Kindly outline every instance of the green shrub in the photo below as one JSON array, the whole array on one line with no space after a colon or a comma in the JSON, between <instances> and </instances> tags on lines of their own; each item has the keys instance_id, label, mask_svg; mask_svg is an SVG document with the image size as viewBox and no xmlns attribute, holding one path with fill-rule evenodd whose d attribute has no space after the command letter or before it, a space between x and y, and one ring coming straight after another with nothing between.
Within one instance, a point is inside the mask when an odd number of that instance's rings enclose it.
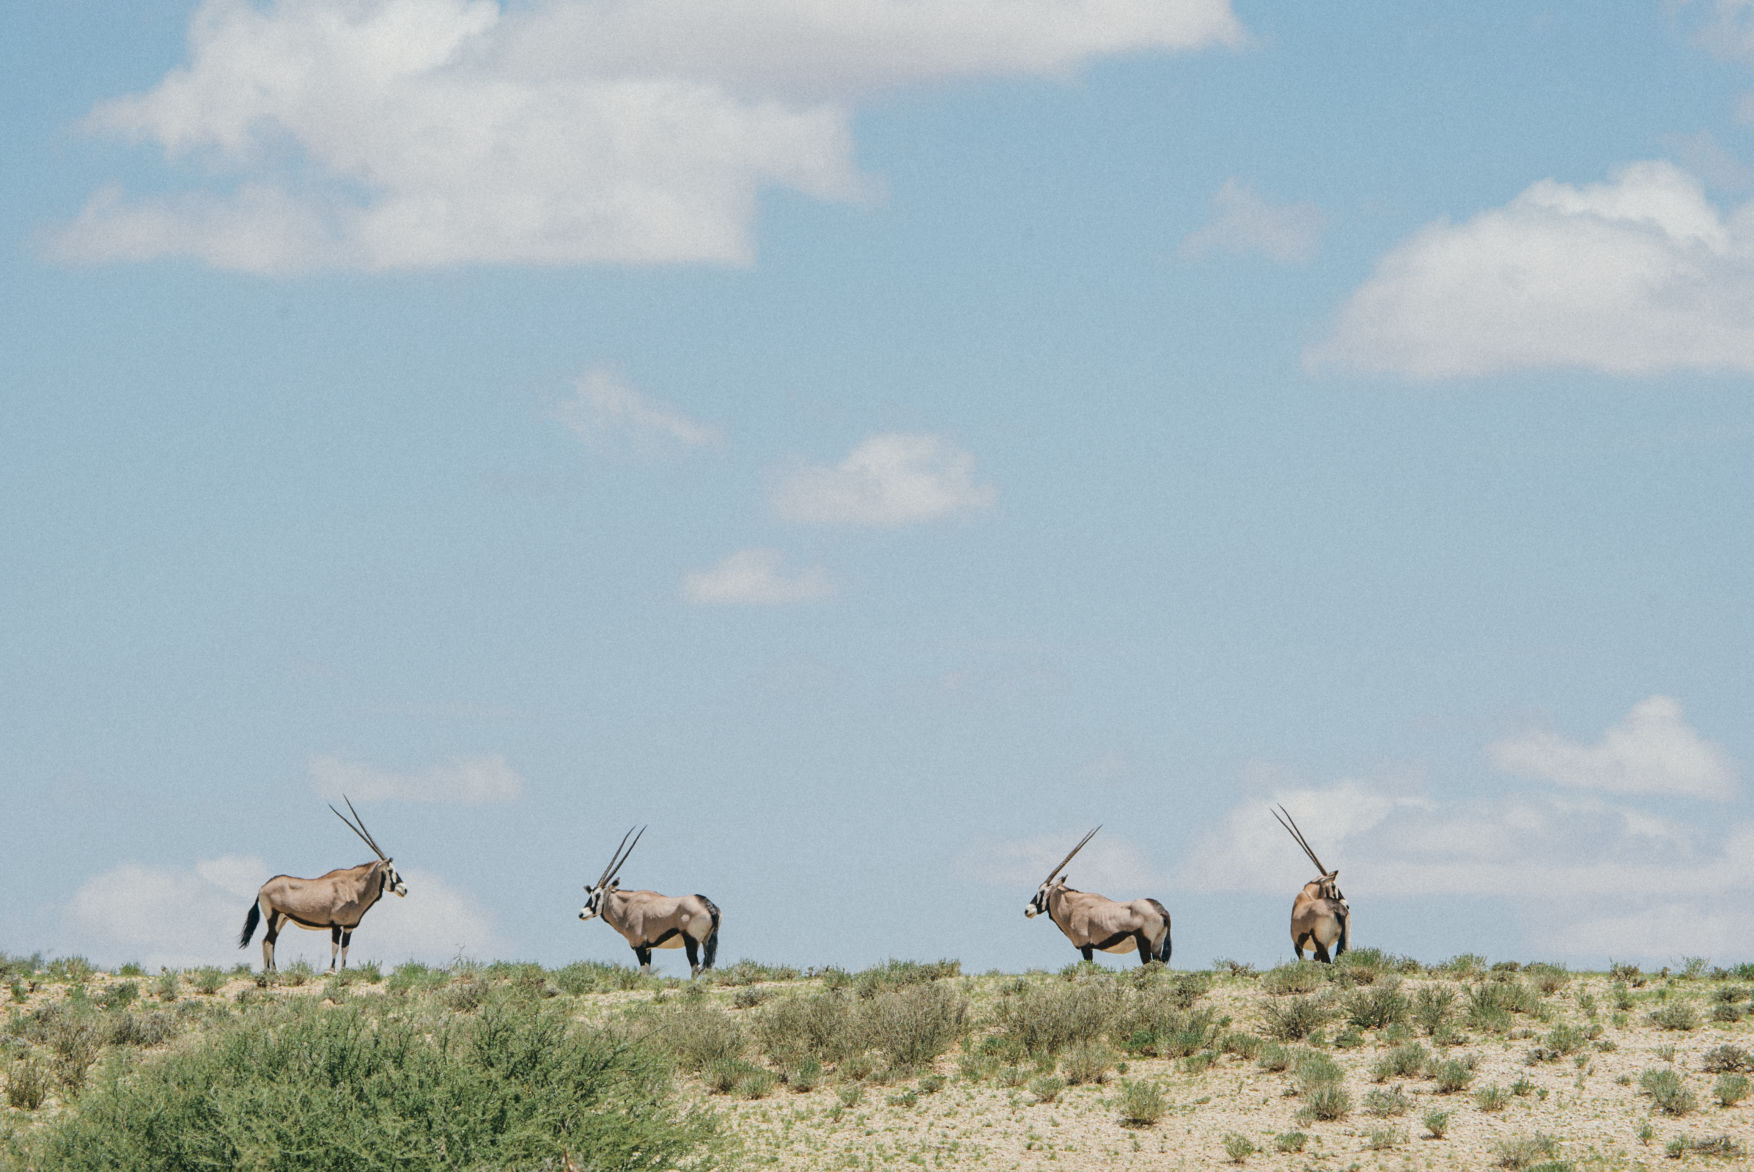
<instances>
[{"instance_id":1,"label":"green shrub","mask_svg":"<svg viewBox=\"0 0 1754 1172\"><path fill-rule=\"evenodd\" d=\"M954 1045L965 1029L968 1015L968 1000L951 986L936 982L905 987L876 996L865 1010L866 1032L872 1045L886 1055L893 1069L912 1070L928 1064Z\"/></svg>"},{"instance_id":2,"label":"green shrub","mask_svg":"<svg viewBox=\"0 0 1754 1172\"><path fill-rule=\"evenodd\" d=\"M217 992L224 983L225 977L222 971L212 966L205 966L194 970L190 975L191 982L199 993L211 995Z\"/></svg>"},{"instance_id":3,"label":"green shrub","mask_svg":"<svg viewBox=\"0 0 1754 1172\"><path fill-rule=\"evenodd\" d=\"M1451 1112L1431 1110L1424 1115L1422 1121L1429 1134L1435 1139L1441 1139L1445 1136L1451 1117Z\"/></svg>"},{"instance_id":4,"label":"green shrub","mask_svg":"<svg viewBox=\"0 0 1754 1172\"><path fill-rule=\"evenodd\" d=\"M1066 1051L1061 1061L1060 1070L1069 1085L1099 1084L1105 1082L1116 1061L1116 1054L1105 1042L1095 1039L1089 1039L1075 1044Z\"/></svg>"},{"instance_id":5,"label":"green shrub","mask_svg":"<svg viewBox=\"0 0 1754 1172\"><path fill-rule=\"evenodd\" d=\"M569 1156L585 1167L666 1168L709 1153L714 1127L710 1115L685 1109L674 1094L663 1062L602 1032L582 1030L526 1001L490 1006L477 1017L434 1019L365 1010L359 1002L325 1008L295 1002L249 1011L220 1024L201 1047L177 1051L87 1093L78 1111L58 1117L30 1138L36 1165L60 1170L228 1168L321 1169L378 1167L420 1172L439 1169L555 1166Z\"/></svg>"},{"instance_id":6,"label":"green shrub","mask_svg":"<svg viewBox=\"0 0 1754 1172\"><path fill-rule=\"evenodd\" d=\"M1159 1084L1151 1080L1127 1080L1122 1083L1118 1106L1119 1119L1124 1126L1143 1127L1152 1125L1159 1121L1166 1112L1168 1106Z\"/></svg>"},{"instance_id":7,"label":"green shrub","mask_svg":"<svg viewBox=\"0 0 1754 1172\"><path fill-rule=\"evenodd\" d=\"M1298 1118L1326 1121L1334 1121L1345 1117L1352 1108L1351 1096L1342 1085L1336 1083L1317 1087L1304 1096L1304 1105L1298 1113Z\"/></svg>"},{"instance_id":8,"label":"green shrub","mask_svg":"<svg viewBox=\"0 0 1754 1172\"><path fill-rule=\"evenodd\" d=\"M1324 1054L1314 1051L1306 1050L1297 1056L1293 1069L1293 1078L1300 1093L1307 1094L1320 1087L1338 1085L1343 1081L1344 1071L1333 1059Z\"/></svg>"},{"instance_id":9,"label":"green shrub","mask_svg":"<svg viewBox=\"0 0 1754 1172\"><path fill-rule=\"evenodd\" d=\"M1435 984L1422 984L1414 992L1411 1004L1411 1015L1414 1021L1429 1034L1434 1035L1450 1020L1456 997L1454 990L1447 986Z\"/></svg>"},{"instance_id":10,"label":"green shrub","mask_svg":"<svg viewBox=\"0 0 1754 1172\"><path fill-rule=\"evenodd\" d=\"M1105 977L1072 981L1029 984L1019 991L1003 993L996 1011L1002 1034L1015 1042L1026 1053L1034 1055L1055 1055L1077 1040L1102 1036L1110 1032L1122 1010L1125 1001L1115 982ZM1173 1010L1159 1001L1163 1014L1174 1014Z\"/></svg>"},{"instance_id":11,"label":"green shrub","mask_svg":"<svg viewBox=\"0 0 1754 1172\"><path fill-rule=\"evenodd\" d=\"M793 966L764 964L744 958L724 968L712 970L703 975L716 985L732 987L745 986L758 983L789 982L798 980L802 974Z\"/></svg>"},{"instance_id":12,"label":"green shrub","mask_svg":"<svg viewBox=\"0 0 1754 1172\"><path fill-rule=\"evenodd\" d=\"M1461 1092L1471 1083L1475 1074L1467 1063L1459 1059L1450 1059L1439 1063L1435 1063L1431 1070L1431 1074L1437 1084L1436 1088L1439 1093L1449 1094Z\"/></svg>"},{"instance_id":13,"label":"green shrub","mask_svg":"<svg viewBox=\"0 0 1754 1172\"><path fill-rule=\"evenodd\" d=\"M1651 1021L1665 1030L1676 1031L1690 1031L1696 1029L1700 1023L1699 1015L1693 1001L1686 999L1677 999L1651 1012L1649 1016Z\"/></svg>"},{"instance_id":14,"label":"green shrub","mask_svg":"<svg viewBox=\"0 0 1754 1172\"><path fill-rule=\"evenodd\" d=\"M1391 1078L1403 1078L1415 1076L1425 1068L1432 1055L1417 1041L1398 1046L1381 1056L1371 1066L1370 1075L1374 1082L1385 1082Z\"/></svg>"},{"instance_id":15,"label":"green shrub","mask_svg":"<svg viewBox=\"0 0 1754 1172\"><path fill-rule=\"evenodd\" d=\"M1261 1048L1256 1057L1256 1064L1262 1069L1269 1072L1279 1072L1288 1069L1292 1061L1292 1053L1285 1047L1275 1043L1269 1043Z\"/></svg>"},{"instance_id":16,"label":"green shrub","mask_svg":"<svg viewBox=\"0 0 1754 1172\"><path fill-rule=\"evenodd\" d=\"M774 1000L763 1006L755 1017L754 1033L763 1051L783 1067L811 1058L829 1064L837 1063L866 1047L857 1018L856 1005L846 993L824 991L818 993L793 995Z\"/></svg>"},{"instance_id":17,"label":"green shrub","mask_svg":"<svg viewBox=\"0 0 1754 1172\"><path fill-rule=\"evenodd\" d=\"M1754 1072L1754 1057L1742 1048L1728 1044L1723 1044L1707 1051L1703 1057L1703 1069L1709 1073L1744 1071Z\"/></svg>"},{"instance_id":18,"label":"green shrub","mask_svg":"<svg viewBox=\"0 0 1754 1172\"><path fill-rule=\"evenodd\" d=\"M1583 1048L1588 1042L1583 1028L1571 1025L1561 1025L1549 1032L1538 1045L1530 1049L1529 1060L1534 1063L1555 1061L1572 1054Z\"/></svg>"},{"instance_id":19,"label":"green shrub","mask_svg":"<svg viewBox=\"0 0 1754 1172\"><path fill-rule=\"evenodd\" d=\"M14 1059L6 1065L6 1101L10 1107L35 1111L45 1102L52 1085L51 1073L45 1064L33 1055L25 1054Z\"/></svg>"},{"instance_id":20,"label":"green shrub","mask_svg":"<svg viewBox=\"0 0 1754 1172\"><path fill-rule=\"evenodd\" d=\"M681 1069L691 1072L701 1071L716 1063L743 1059L748 1043L747 1035L741 1023L720 1007L702 1002L674 1004L651 1014L650 1039L671 1055Z\"/></svg>"},{"instance_id":21,"label":"green shrub","mask_svg":"<svg viewBox=\"0 0 1754 1172\"><path fill-rule=\"evenodd\" d=\"M890 959L881 964L851 975L850 983L855 995L862 999L869 999L882 992L899 990L911 986L929 983L960 975L960 962L948 959L930 963Z\"/></svg>"},{"instance_id":22,"label":"green shrub","mask_svg":"<svg viewBox=\"0 0 1754 1172\"><path fill-rule=\"evenodd\" d=\"M1696 1100L1691 1090L1687 1088L1681 1076L1672 1067L1651 1068L1642 1073L1639 1079L1640 1090L1651 1096L1654 1107L1665 1114L1680 1116L1692 1112L1696 1106Z\"/></svg>"},{"instance_id":23,"label":"green shrub","mask_svg":"<svg viewBox=\"0 0 1754 1172\"><path fill-rule=\"evenodd\" d=\"M1253 1142L1243 1135L1232 1133L1224 1135L1223 1143L1227 1156L1232 1163L1241 1164L1257 1150Z\"/></svg>"},{"instance_id":24,"label":"green shrub","mask_svg":"<svg viewBox=\"0 0 1754 1172\"><path fill-rule=\"evenodd\" d=\"M1398 1086L1391 1089L1372 1089L1366 1093L1363 1104L1365 1113L1379 1117L1402 1116L1412 1107L1411 1101Z\"/></svg>"},{"instance_id":25,"label":"green shrub","mask_svg":"<svg viewBox=\"0 0 1754 1172\"><path fill-rule=\"evenodd\" d=\"M1275 1137L1274 1144L1276 1150L1282 1153L1297 1153L1303 1151L1309 1138L1306 1133L1299 1131L1294 1131L1280 1134Z\"/></svg>"},{"instance_id":26,"label":"green shrub","mask_svg":"<svg viewBox=\"0 0 1754 1172\"><path fill-rule=\"evenodd\" d=\"M1029 1090L1038 1103L1053 1103L1067 1085L1065 1080L1057 1076L1045 1074L1033 1078L1029 1083Z\"/></svg>"},{"instance_id":27,"label":"green shrub","mask_svg":"<svg viewBox=\"0 0 1754 1172\"><path fill-rule=\"evenodd\" d=\"M1666 1145L1665 1151L1670 1158L1679 1159L1688 1154L1725 1159L1741 1159L1747 1154L1745 1147L1740 1141L1727 1134L1696 1140L1683 1133Z\"/></svg>"},{"instance_id":28,"label":"green shrub","mask_svg":"<svg viewBox=\"0 0 1754 1172\"><path fill-rule=\"evenodd\" d=\"M1508 1104L1511 1096L1505 1089L1494 1084L1483 1087L1475 1093L1476 1103L1480 1111L1490 1113L1499 1111Z\"/></svg>"},{"instance_id":29,"label":"green shrub","mask_svg":"<svg viewBox=\"0 0 1754 1172\"><path fill-rule=\"evenodd\" d=\"M1299 962L1273 968L1260 976L1259 985L1264 992L1276 995L1307 994L1321 987L1330 979L1327 967L1313 962Z\"/></svg>"},{"instance_id":30,"label":"green shrub","mask_svg":"<svg viewBox=\"0 0 1754 1172\"><path fill-rule=\"evenodd\" d=\"M1559 1147L1557 1138L1537 1132L1533 1137L1516 1137L1500 1141L1496 1146L1497 1166L1515 1171L1529 1169L1538 1160L1552 1158L1558 1155Z\"/></svg>"},{"instance_id":31,"label":"green shrub","mask_svg":"<svg viewBox=\"0 0 1754 1172\"><path fill-rule=\"evenodd\" d=\"M1722 1107L1732 1107L1747 1097L1750 1087L1750 1081L1747 1076L1737 1073L1720 1074L1714 1085L1714 1096Z\"/></svg>"},{"instance_id":32,"label":"green shrub","mask_svg":"<svg viewBox=\"0 0 1754 1172\"><path fill-rule=\"evenodd\" d=\"M1261 1006L1267 1036L1282 1041L1297 1041L1305 1039L1329 1020L1330 1014L1326 1006L1311 996L1295 996L1286 998L1264 1001Z\"/></svg>"},{"instance_id":33,"label":"green shrub","mask_svg":"<svg viewBox=\"0 0 1754 1172\"><path fill-rule=\"evenodd\" d=\"M1390 978L1367 988L1356 990L1347 996L1343 1005L1343 1012L1348 1023L1363 1029L1379 1029L1404 1022L1409 1014L1411 1003L1399 989L1399 979Z\"/></svg>"}]
</instances>

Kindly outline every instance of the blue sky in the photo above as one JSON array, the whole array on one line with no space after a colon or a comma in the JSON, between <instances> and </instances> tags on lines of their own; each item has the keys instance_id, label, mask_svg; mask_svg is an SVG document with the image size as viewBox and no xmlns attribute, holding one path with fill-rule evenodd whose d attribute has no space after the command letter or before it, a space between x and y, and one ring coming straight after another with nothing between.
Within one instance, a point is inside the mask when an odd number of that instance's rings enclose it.
<instances>
[{"instance_id":1,"label":"blue sky","mask_svg":"<svg viewBox=\"0 0 1754 1172\"><path fill-rule=\"evenodd\" d=\"M1070 869L1073 885L1168 905L1180 963L1284 958L1289 900L1311 868L1267 813L1285 803L1351 897L1357 942L1435 960L1464 951L1585 963L1745 958L1751 933L1754 496L1754 2L1293 6L1212 0L720 1L236 0L198 4L12 6L2 14L0 540L0 800L9 828L0 948L174 964L228 960L257 883L360 861L324 803L348 792L412 889L365 921L357 957L631 958L610 928L574 919L583 891L629 825L650 824L624 882L709 895L725 910L724 955L813 964L956 956L972 968L1056 966L1076 956L1050 925L1019 914L1042 874L1090 825L1106 827Z\"/></svg>"}]
</instances>

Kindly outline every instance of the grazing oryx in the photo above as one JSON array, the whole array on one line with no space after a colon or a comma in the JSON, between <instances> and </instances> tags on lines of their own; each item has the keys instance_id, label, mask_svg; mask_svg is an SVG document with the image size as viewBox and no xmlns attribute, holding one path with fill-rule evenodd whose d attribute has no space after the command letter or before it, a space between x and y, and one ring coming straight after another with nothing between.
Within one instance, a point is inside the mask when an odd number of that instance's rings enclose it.
<instances>
[{"instance_id":1,"label":"grazing oryx","mask_svg":"<svg viewBox=\"0 0 1754 1172\"><path fill-rule=\"evenodd\" d=\"M1282 806L1273 811L1275 816L1299 844L1320 873L1318 878L1307 883L1294 900L1290 927L1296 958L1301 961L1305 947L1313 945L1315 960L1329 964L1348 949L1350 907L1337 885L1337 870L1329 872L1315 855L1288 812Z\"/></svg>"},{"instance_id":2,"label":"grazing oryx","mask_svg":"<svg viewBox=\"0 0 1754 1172\"><path fill-rule=\"evenodd\" d=\"M1091 830L1051 872L1024 910L1027 919L1046 912L1087 961L1093 960L1093 950L1123 953L1136 946L1143 965L1154 960L1167 964L1171 955L1171 916L1158 900L1146 898L1120 903L1099 895L1068 888L1062 870L1100 828Z\"/></svg>"},{"instance_id":3,"label":"grazing oryx","mask_svg":"<svg viewBox=\"0 0 1754 1172\"><path fill-rule=\"evenodd\" d=\"M331 970L335 970L337 950L343 970L351 935L363 915L387 890L403 898L408 890L389 858L382 852L345 796L354 821L329 806L375 853L379 859L350 868L334 870L316 879L277 875L263 884L249 911L239 941L239 948L245 948L264 914L268 920L262 944L264 971L275 971L274 947L281 927L288 921L308 930L330 930L332 942Z\"/></svg>"},{"instance_id":4,"label":"grazing oryx","mask_svg":"<svg viewBox=\"0 0 1754 1172\"><path fill-rule=\"evenodd\" d=\"M587 899L578 916L584 921L600 915L627 940L639 959L641 974L651 974L651 951L655 948L685 948L693 977L712 967L716 956L721 915L719 908L702 894L672 897L645 890L621 891L617 875L645 829L641 827L637 836L631 828L597 882L586 887Z\"/></svg>"}]
</instances>

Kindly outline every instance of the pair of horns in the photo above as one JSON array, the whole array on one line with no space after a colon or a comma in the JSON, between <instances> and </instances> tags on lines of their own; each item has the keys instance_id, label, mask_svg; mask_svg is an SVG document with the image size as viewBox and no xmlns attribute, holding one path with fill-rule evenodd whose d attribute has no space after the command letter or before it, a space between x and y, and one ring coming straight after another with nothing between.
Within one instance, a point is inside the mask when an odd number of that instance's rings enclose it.
<instances>
[{"instance_id":1,"label":"pair of horns","mask_svg":"<svg viewBox=\"0 0 1754 1172\"><path fill-rule=\"evenodd\" d=\"M1088 832L1058 865L1050 871L1048 877L1044 882L1050 882L1055 879L1071 860L1094 836L1101 829L1101 825Z\"/></svg>"},{"instance_id":2,"label":"pair of horns","mask_svg":"<svg viewBox=\"0 0 1754 1172\"><path fill-rule=\"evenodd\" d=\"M645 827L638 827L638 835L632 827L624 837L609 865L604 870L598 881L587 890L603 886L615 878L643 834ZM627 842L632 835L632 843Z\"/></svg>"},{"instance_id":3,"label":"pair of horns","mask_svg":"<svg viewBox=\"0 0 1754 1172\"><path fill-rule=\"evenodd\" d=\"M381 849L370 834L364 827L362 820L344 793L343 798L353 816L352 822L330 803L329 808L373 850L379 858L387 862L389 858Z\"/></svg>"},{"instance_id":4,"label":"pair of horns","mask_svg":"<svg viewBox=\"0 0 1754 1172\"><path fill-rule=\"evenodd\" d=\"M1282 805L1273 811L1275 817L1301 847L1320 873L1326 875L1328 871L1310 847L1288 812Z\"/></svg>"}]
</instances>

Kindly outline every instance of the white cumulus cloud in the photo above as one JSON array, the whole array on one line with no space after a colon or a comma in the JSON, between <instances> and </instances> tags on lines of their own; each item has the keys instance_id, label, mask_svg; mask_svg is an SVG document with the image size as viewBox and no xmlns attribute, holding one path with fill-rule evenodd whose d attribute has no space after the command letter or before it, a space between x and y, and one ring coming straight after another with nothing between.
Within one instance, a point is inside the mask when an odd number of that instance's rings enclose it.
<instances>
[{"instance_id":1,"label":"white cumulus cloud","mask_svg":"<svg viewBox=\"0 0 1754 1172\"><path fill-rule=\"evenodd\" d=\"M638 393L611 371L597 369L586 373L574 383L574 395L556 406L551 415L586 443L601 450L621 441L643 449L666 446L701 447L721 443L721 433L717 428L699 422L668 405Z\"/></svg>"},{"instance_id":2,"label":"white cumulus cloud","mask_svg":"<svg viewBox=\"0 0 1754 1172\"><path fill-rule=\"evenodd\" d=\"M139 962L149 968L236 964L240 957L259 964L261 928L241 955L236 942L259 885L276 873L256 857L224 856L185 867L121 863L81 883L66 906L75 945L100 963ZM460 952L492 956L500 945L487 917L468 896L428 871L399 868L410 889L407 898L386 897L371 909L352 938L349 963L373 959L392 965L410 959L444 963ZM310 932L288 927L279 937L276 960L283 966L302 959L319 968L328 966L331 946L328 931Z\"/></svg>"},{"instance_id":3,"label":"white cumulus cloud","mask_svg":"<svg viewBox=\"0 0 1754 1172\"><path fill-rule=\"evenodd\" d=\"M1307 260L1315 253L1327 217L1311 203L1278 203L1258 194L1250 185L1233 178L1226 180L1213 199L1213 219L1183 239L1182 251L1189 256L1201 256L1220 251L1237 253L1258 252L1284 264Z\"/></svg>"},{"instance_id":4,"label":"white cumulus cloud","mask_svg":"<svg viewBox=\"0 0 1754 1172\"><path fill-rule=\"evenodd\" d=\"M524 793L524 779L500 756L461 757L416 771L394 771L333 755L313 755L308 762L309 776L314 789L327 799L338 800L344 795L358 801L395 800L468 805L517 801Z\"/></svg>"},{"instance_id":5,"label":"white cumulus cloud","mask_svg":"<svg viewBox=\"0 0 1754 1172\"><path fill-rule=\"evenodd\" d=\"M1240 44L1245 37L1226 0L724 0L549 0L504 6L491 0L205 0L190 21L188 61L146 91L102 103L87 120L90 129L158 147L173 164L193 160L190 188L172 196L131 197L118 186L104 187L56 237L51 253L65 260L96 262L190 255L216 267L271 273L321 269L415 269L473 263L531 264L749 262L758 193L780 187L825 200L863 200L874 187L853 162L852 115L860 99L896 87L978 75L1063 77L1102 55Z\"/></svg>"},{"instance_id":6,"label":"white cumulus cloud","mask_svg":"<svg viewBox=\"0 0 1754 1172\"><path fill-rule=\"evenodd\" d=\"M1458 224L1440 219L1391 250L1343 305L1328 336L1305 352L1305 366L1396 374L1421 379L1473 376L1528 368L1575 368L1634 376L1675 369L1754 371L1754 203L1722 212L1708 200L1695 177L1664 161L1650 161L1627 166L1609 182L1581 187L1543 179L1506 204Z\"/></svg>"},{"instance_id":7,"label":"white cumulus cloud","mask_svg":"<svg viewBox=\"0 0 1754 1172\"><path fill-rule=\"evenodd\" d=\"M681 590L682 597L689 602L701 605L777 605L820 600L834 594L834 583L826 570L816 566L789 573L783 566L783 555L775 549L753 548L734 552L710 568L685 575Z\"/></svg>"},{"instance_id":8,"label":"white cumulus cloud","mask_svg":"<svg viewBox=\"0 0 1754 1172\"><path fill-rule=\"evenodd\" d=\"M889 433L869 436L836 465L808 465L792 468L777 479L772 490L773 507L785 519L816 524L895 528L986 509L996 500L996 488L976 481L974 457L943 437L929 434Z\"/></svg>"},{"instance_id":9,"label":"white cumulus cloud","mask_svg":"<svg viewBox=\"0 0 1754 1172\"><path fill-rule=\"evenodd\" d=\"M1636 704L1619 724L1610 727L1595 744L1579 744L1550 731L1534 731L1495 742L1487 747L1488 760L1499 770L1568 787L1623 794L1659 794L1726 801L1736 797L1740 780L1735 764L1720 747L1704 739L1686 721L1679 701L1667 696L1652 696Z\"/></svg>"}]
</instances>

